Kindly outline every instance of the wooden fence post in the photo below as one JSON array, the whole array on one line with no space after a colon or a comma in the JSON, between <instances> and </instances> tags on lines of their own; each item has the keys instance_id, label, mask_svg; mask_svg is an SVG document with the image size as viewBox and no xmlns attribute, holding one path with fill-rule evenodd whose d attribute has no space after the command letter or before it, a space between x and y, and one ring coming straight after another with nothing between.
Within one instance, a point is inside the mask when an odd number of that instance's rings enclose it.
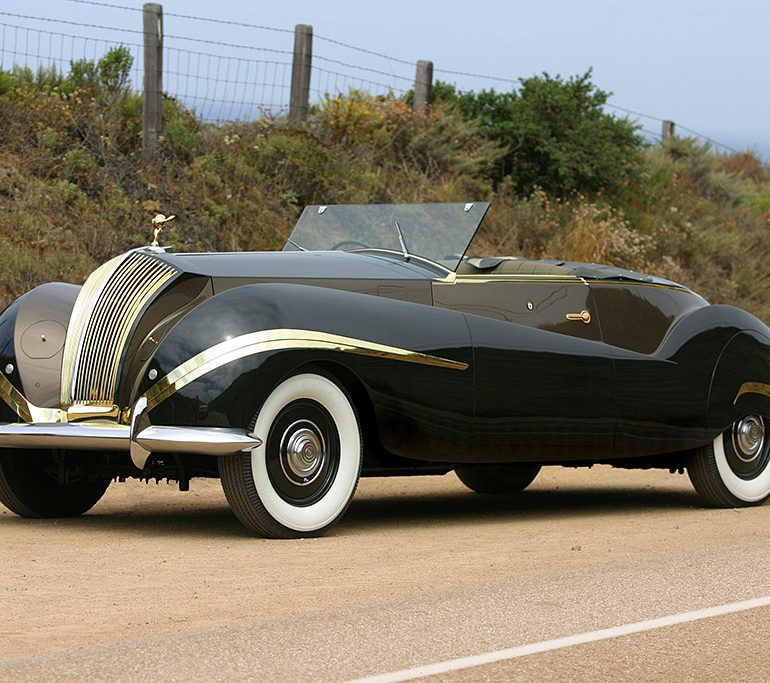
<instances>
[{"instance_id":1,"label":"wooden fence post","mask_svg":"<svg viewBox=\"0 0 770 683\"><path fill-rule=\"evenodd\" d=\"M416 71L413 106L414 111L418 111L425 107L430 101L432 96L433 62L426 60L419 60L416 67Z\"/></svg>"},{"instance_id":2,"label":"wooden fence post","mask_svg":"<svg viewBox=\"0 0 770 683\"><path fill-rule=\"evenodd\" d=\"M162 85L163 17L162 5L155 3L144 3L143 8L144 59L143 106L143 138L142 143L143 155L146 160L152 160L157 152L158 139L162 129Z\"/></svg>"},{"instance_id":3,"label":"wooden fence post","mask_svg":"<svg viewBox=\"0 0 770 683\"><path fill-rule=\"evenodd\" d=\"M292 69L289 114L289 123L298 123L306 120L309 108L309 96L312 61L312 40L313 30L311 25L297 24L295 28L295 36Z\"/></svg>"},{"instance_id":4,"label":"wooden fence post","mask_svg":"<svg viewBox=\"0 0 770 683\"><path fill-rule=\"evenodd\" d=\"M664 142L675 135L675 122L668 120L664 120L662 123L662 139Z\"/></svg>"}]
</instances>

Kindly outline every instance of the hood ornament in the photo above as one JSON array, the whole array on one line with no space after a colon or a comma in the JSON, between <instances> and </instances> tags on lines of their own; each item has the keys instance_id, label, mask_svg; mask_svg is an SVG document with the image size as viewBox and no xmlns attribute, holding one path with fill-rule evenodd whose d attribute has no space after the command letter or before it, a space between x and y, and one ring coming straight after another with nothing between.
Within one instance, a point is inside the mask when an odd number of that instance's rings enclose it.
<instances>
[{"instance_id":1,"label":"hood ornament","mask_svg":"<svg viewBox=\"0 0 770 683\"><path fill-rule=\"evenodd\" d=\"M153 240L150 246L154 248L159 248L158 237L162 229L164 224L174 219L176 215L171 215L167 217L162 214L157 214L152 220L152 224L154 229Z\"/></svg>"}]
</instances>

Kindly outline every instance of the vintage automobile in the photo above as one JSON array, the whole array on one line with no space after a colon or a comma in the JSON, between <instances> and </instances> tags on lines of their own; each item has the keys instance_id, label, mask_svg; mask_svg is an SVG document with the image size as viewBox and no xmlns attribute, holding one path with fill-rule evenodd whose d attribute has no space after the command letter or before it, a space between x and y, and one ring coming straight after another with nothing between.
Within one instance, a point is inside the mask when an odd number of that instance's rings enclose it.
<instances>
[{"instance_id":1,"label":"vintage automobile","mask_svg":"<svg viewBox=\"0 0 770 683\"><path fill-rule=\"evenodd\" d=\"M74 517L94 506L114 478L172 479L185 491L192 477L219 477L233 512L249 530L271 537L318 536L341 518L361 476L445 474L454 470L462 482L478 493L517 493L533 481L542 465L582 466L596 463L687 472L705 504L733 508L763 503L770 494L770 331L760 320L737 308L711 304L682 285L610 266L508 257L473 258L464 255L489 206L483 203L306 207L282 252L172 254L157 241L114 258L96 270L83 285L47 283L18 298L0 317L0 502L23 517Z\"/></svg>"}]
</instances>

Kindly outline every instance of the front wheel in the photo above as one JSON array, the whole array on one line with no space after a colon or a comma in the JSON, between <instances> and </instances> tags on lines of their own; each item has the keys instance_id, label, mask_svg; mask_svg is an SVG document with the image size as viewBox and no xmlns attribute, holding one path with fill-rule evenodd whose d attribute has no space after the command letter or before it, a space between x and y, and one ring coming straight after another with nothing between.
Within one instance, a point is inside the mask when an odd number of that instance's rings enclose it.
<instances>
[{"instance_id":1,"label":"front wheel","mask_svg":"<svg viewBox=\"0 0 770 683\"><path fill-rule=\"evenodd\" d=\"M339 520L349 505L360 475L362 456L361 433L356 413L346 392L327 376L305 372L286 379L273 390L259 411L253 433L263 440L263 444L248 453L220 457L219 466L223 490L234 513L245 526L261 535L273 538L295 538L321 535Z\"/></svg>"},{"instance_id":2,"label":"front wheel","mask_svg":"<svg viewBox=\"0 0 770 683\"><path fill-rule=\"evenodd\" d=\"M456 468L456 473L461 482L475 492L485 494L513 494L522 491L534 481L541 468L538 464L518 463L504 463L502 464L468 465Z\"/></svg>"},{"instance_id":3,"label":"front wheel","mask_svg":"<svg viewBox=\"0 0 770 683\"><path fill-rule=\"evenodd\" d=\"M0 502L17 515L28 518L61 518L79 516L95 505L102 497L111 481L109 476L89 474L89 460L93 461L95 454L56 451L0 449Z\"/></svg>"},{"instance_id":4,"label":"front wheel","mask_svg":"<svg viewBox=\"0 0 770 683\"><path fill-rule=\"evenodd\" d=\"M767 417L748 415L737 421L711 443L695 450L688 461L687 468L689 477L699 495L710 505L716 507L742 507L762 504L770 495L770 435L767 431L770 421Z\"/></svg>"}]
</instances>

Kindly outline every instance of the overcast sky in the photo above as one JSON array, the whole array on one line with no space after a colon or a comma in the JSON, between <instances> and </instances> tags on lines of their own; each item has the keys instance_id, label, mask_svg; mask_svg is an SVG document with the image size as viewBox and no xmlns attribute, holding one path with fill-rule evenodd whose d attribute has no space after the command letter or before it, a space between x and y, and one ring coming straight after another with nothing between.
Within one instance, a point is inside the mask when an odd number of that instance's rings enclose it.
<instances>
[{"instance_id":1,"label":"overcast sky","mask_svg":"<svg viewBox=\"0 0 770 683\"><path fill-rule=\"evenodd\" d=\"M494 0L424 2L400 0L373 2L346 0L286 0L282 2L241 2L234 0L166 0L163 4L167 44L191 51L277 61L291 60L285 54L168 38L174 36L278 50L291 50L294 38L287 33L190 20L170 14L185 14L292 30L300 22L314 27L314 65L327 69L326 86L342 73L341 83L350 84L345 75L408 88L414 67L343 47L321 38L330 38L413 63L419 59L433 60L439 79L455 82L462 89L510 89L510 83L442 73L440 69L475 73L515 80L545 71L569 77L593 68L593 82L612 93L612 104L659 118L667 118L737 149L753 148L770 161L768 59L770 36L770 3L766 0L639 0L633 3L620 0L544 0L523 2ZM7 25L0 37L5 43L3 66L7 68L11 59L36 61L21 54L46 54L43 47L20 49L18 42L36 35L7 27L13 25L72 35L102 37L109 41L141 43L141 35L11 16L2 12L136 30L141 30L141 3L130 0L105 0L109 4L133 8L128 10L57 0L4 0L0 6L0 23ZM660 132L660 122L642 117L639 122L652 133ZM48 35L48 49L59 54L65 50ZM244 79L240 66L232 66L231 80ZM182 65L178 54L174 70L190 69L190 58ZM288 79L285 69L271 79ZM374 69L370 71L354 70L344 64ZM12 58L7 46L15 42Z\"/></svg>"}]
</instances>

